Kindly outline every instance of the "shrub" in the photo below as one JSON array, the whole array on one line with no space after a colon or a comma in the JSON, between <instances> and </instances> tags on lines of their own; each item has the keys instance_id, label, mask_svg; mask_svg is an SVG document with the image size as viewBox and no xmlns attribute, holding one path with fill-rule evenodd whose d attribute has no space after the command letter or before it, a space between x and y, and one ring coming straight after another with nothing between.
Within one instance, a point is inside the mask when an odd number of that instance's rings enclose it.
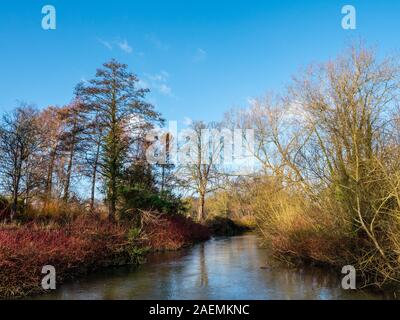
<instances>
[{"instance_id":1,"label":"shrub","mask_svg":"<svg viewBox=\"0 0 400 320\"><path fill-rule=\"evenodd\" d=\"M264 244L268 246L276 256L287 261L294 259L310 260L322 264L334 264L343 265L351 261L352 238L345 219L341 217L340 211L331 211L328 201L325 205L325 210L320 210L306 197L292 190L284 189L270 183L261 183L253 190L254 194L253 207L259 232L262 236Z\"/></svg>"},{"instance_id":2,"label":"shrub","mask_svg":"<svg viewBox=\"0 0 400 320\"><path fill-rule=\"evenodd\" d=\"M11 213L10 208L10 204L7 198L0 196L0 221L4 221L9 218L9 217Z\"/></svg>"},{"instance_id":3,"label":"shrub","mask_svg":"<svg viewBox=\"0 0 400 320\"><path fill-rule=\"evenodd\" d=\"M143 245L150 247L155 250L174 250L196 242L208 240L210 237L210 233L207 227L195 222L190 218L185 217L181 215L163 215L146 212L148 213L143 213L142 221Z\"/></svg>"},{"instance_id":4,"label":"shrub","mask_svg":"<svg viewBox=\"0 0 400 320\"><path fill-rule=\"evenodd\" d=\"M128 244L125 228L108 222L80 217L62 228L54 224L46 227L32 223L21 226L9 226L0 228L0 297L19 297L40 290L41 272L42 267L46 265L53 265L57 272L57 281L61 282L71 275L111 263L114 258L124 260L125 249Z\"/></svg>"},{"instance_id":5,"label":"shrub","mask_svg":"<svg viewBox=\"0 0 400 320\"><path fill-rule=\"evenodd\" d=\"M59 199L49 199L45 201L38 201L34 203L27 206L21 208L18 212L16 218L19 222L26 223L33 222L45 224L52 223L66 224L72 221L83 214L85 210L84 206L77 201L73 201L66 203Z\"/></svg>"},{"instance_id":6,"label":"shrub","mask_svg":"<svg viewBox=\"0 0 400 320\"><path fill-rule=\"evenodd\" d=\"M168 214L172 215L186 212L186 207L182 201L171 193L166 191L162 193L157 192L137 186L134 187L124 188L122 194L123 208L121 212L121 218L124 220L131 220L137 217L137 216L142 210L147 211L156 211L164 214Z\"/></svg>"},{"instance_id":7,"label":"shrub","mask_svg":"<svg viewBox=\"0 0 400 320\"><path fill-rule=\"evenodd\" d=\"M240 225L234 221L228 218L220 217L214 217L206 222L207 226L211 230L212 234L219 236L232 236L237 235L250 230L249 228L243 225Z\"/></svg>"}]
</instances>

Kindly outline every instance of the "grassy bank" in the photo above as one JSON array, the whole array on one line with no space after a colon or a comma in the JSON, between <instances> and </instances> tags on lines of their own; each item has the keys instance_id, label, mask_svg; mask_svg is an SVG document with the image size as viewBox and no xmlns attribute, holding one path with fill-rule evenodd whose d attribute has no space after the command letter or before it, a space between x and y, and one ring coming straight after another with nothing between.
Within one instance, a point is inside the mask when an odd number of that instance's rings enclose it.
<instances>
[{"instance_id":1,"label":"grassy bank","mask_svg":"<svg viewBox=\"0 0 400 320\"><path fill-rule=\"evenodd\" d=\"M140 263L148 250L175 250L198 241L208 240L209 236L208 229L182 216L168 216L147 214L140 228L131 228L125 225L95 218L79 217L63 224L53 223L41 224L33 222L22 225L4 225L0 227L0 298L17 298L41 292L42 266L51 265L55 267L57 275L57 285L69 278L86 273L105 266Z\"/></svg>"},{"instance_id":2,"label":"grassy bank","mask_svg":"<svg viewBox=\"0 0 400 320\"><path fill-rule=\"evenodd\" d=\"M399 270L400 266L398 256L400 249L397 230L398 222L394 220L386 225L386 230L375 231L381 239L379 243L384 249L384 257L380 254L375 244L364 230L357 225L356 217L352 217L351 212L344 209L340 201L325 194L320 194L322 206L315 199L311 200L299 192L274 187L269 184L257 185L256 197L254 203L254 210L257 220L257 229L265 244L276 258L292 265L307 263L324 266L341 272L343 266L350 265L355 266L357 273L357 288L365 287L384 288L394 290L398 289ZM390 216L386 218L390 220Z\"/></svg>"}]
</instances>

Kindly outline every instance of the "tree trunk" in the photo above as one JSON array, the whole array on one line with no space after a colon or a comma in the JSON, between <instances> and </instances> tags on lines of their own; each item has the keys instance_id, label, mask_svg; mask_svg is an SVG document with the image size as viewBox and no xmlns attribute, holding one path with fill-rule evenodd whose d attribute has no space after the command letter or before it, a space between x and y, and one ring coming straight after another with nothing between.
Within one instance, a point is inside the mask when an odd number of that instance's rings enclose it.
<instances>
[{"instance_id":1,"label":"tree trunk","mask_svg":"<svg viewBox=\"0 0 400 320\"><path fill-rule=\"evenodd\" d=\"M20 178L18 177L16 177L14 184L12 198L11 209L10 218L10 222L12 222L17 213L18 203L19 184Z\"/></svg>"},{"instance_id":2,"label":"tree trunk","mask_svg":"<svg viewBox=\"0 0 400 320\"><path fill-rule=\"evenodd\" d=\"M51 200L52 192L52 184L53 178L54 164L56 156L56 153L55 148L51 153L50 162L47 175L45 191L45 199L46 205L49 201L50 198Z\"/></svg>"},{"instance_id":3,"label":"tree trunk","mask_svg":"<svg viewBox=\"0 0 400 320\"><path fill-rule=\"evenodd\" d=\"M72 140L70 146L70 154L68 166L67 171L67 175L64 190L64 201L67 202L69 198L69 193L71 177L73 164L73 160L75 152L75 149L77 137L76 138L77 132L77 123L76 114L74 117L73 127L71 132L72 134Z\"/></svg>"},{"instance_id":4,"label":"tree trunk","mask_svg":"<svg viewBox=\"0 0 400 320\"><path fill-rule=\"evenodd\" d=\"M18 199L18 197L17 192L14 192L13 195L12 203L11 205L10 222L12 222L17 213Z\"/></svg>"},{"instance_id":5,"label":"tree trunk","mask_svg":"<svg viewBox=\"0 0 400 320\"><path fill-rule=\"evenodd\" d=\"M31 178L29 173L26 180L26 185L25 189L26 189L25 193L24 204L24 211L28 209L29 203L30 194L31 188L31 182L30 180Z\"/></svg>"},{"instance_id":6,"label":"tree trunk","mask_svg":"<svg viewBox=\"0 0 400 320\"><path fill-rule=\"evenodd\" d=\"M113 177L112 177L110 194L109 205L109 218L111 221L115 221L116 213L116 180L115 176Z\"/></svg>"},{"instance_id":7,"label":"tree trunk","mask_svg":"<svg viewBox=\"0 0 400 320\"><path fill-rule=\"evenodd\" d=\"M75 146L74 145L75 142L74 141L71 150L68 164L67 173L64 189L64 201L67 202L69 198L69 194L70 184L72 169L74 153Z\"/></svg>"},{"instance_id":8,"label":"tree trunk","mask_svg":"<svg viewBox=\"0 0 400 320\"><path fill-rule=\"evenodd\" d=\"M90 209L92 211L94 210L95 192L96 188L97 170L99 158L100 150L100 141L97 146L96 154L93 166L92 182L91 189Z\"/></svg>"},{"instance_id":9,"label":"tree trunk","mask_svg":"<svg viewBox=\"0 0 400 320\"><path fill-rule=\"evenodd\" d=\"M21 160L20 158L17 162L14 173L15 175L13 182L13 186L12 199L11 207L10 222L12 222L17 213L18 205L18 200L19 190L21 178L22 166Z\"/></svg>"},{"instance_id":10,"label":"tree trunk","mask_svg":"<svg viewBox=\"0 0 400 320\"><path fill-rule=\"evenodd\" d=\"M198 217L197 217L199 222L203 222L205 218L205 214L204 210L205 206L205 194L201 193L199 197L198 213Z\"/></svg>"}]
</instances>

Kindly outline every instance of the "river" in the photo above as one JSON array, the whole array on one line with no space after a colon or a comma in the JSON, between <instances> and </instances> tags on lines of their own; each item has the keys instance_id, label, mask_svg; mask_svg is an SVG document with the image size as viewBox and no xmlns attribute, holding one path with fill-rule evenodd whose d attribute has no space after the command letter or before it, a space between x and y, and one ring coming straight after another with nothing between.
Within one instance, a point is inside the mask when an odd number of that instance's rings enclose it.
<instances>
[{"instance_id":1,"label":"river","mask_svg":"<svg viewBox=\"0 0 400 320\"><path fill-rule=\"evenodd\" d=\"M343 290L340 285L341 279L340 269L335 272L328 272L319 268L309 267L301 269L294 269L282 267L266 267L268 259L268 254L266 250L260 247L256 236L252 234L247 234L241 236L226 238L216 238L201 244L175 252L160 253L149 256L147 263L137 267L127 267L109 268L86 276L61 285L58 289L48 294L34 297L38 299L181 299L205 300L210 299L226 299L230 300L243 299L253 300L276 299L382 299L382 295L360 290Z\"/></svg>"}]
</instances>

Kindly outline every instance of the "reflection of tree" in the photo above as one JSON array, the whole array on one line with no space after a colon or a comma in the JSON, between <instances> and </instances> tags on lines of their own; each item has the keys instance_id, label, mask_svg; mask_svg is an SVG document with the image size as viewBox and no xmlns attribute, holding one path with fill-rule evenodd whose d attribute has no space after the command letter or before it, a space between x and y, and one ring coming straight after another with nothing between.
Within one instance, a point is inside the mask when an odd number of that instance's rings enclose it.
<instances>
[{"instance_id":1,"label":"reflection of tree","mask_svg":"<svg viewBox=\"0 0 400 320\"><path fill-rule=\"evenodd\" d=\"M205 252L205 246L203 242L200 246L199 259L200 257L199 263L200 279L199 277L200 282L200 286L208 286L208 276L206 263Z\"/></svg>"}]
</instances>

